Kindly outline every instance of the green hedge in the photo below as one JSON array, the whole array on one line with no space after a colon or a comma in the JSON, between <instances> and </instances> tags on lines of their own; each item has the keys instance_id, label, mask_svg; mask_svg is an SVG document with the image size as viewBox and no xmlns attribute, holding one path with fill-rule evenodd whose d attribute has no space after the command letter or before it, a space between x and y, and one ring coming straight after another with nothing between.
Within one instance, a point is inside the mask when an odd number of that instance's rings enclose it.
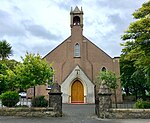
<instances>
[{"instance_id":1,"label":"green hedge","mask_svg":"<svg viewBox=\"0 0 150 123\"><path fill-rule=\"evenodd\" d=\"M3 105L7 107L14 107L19 101L19 94L17 92L13 91L8 91L6 92L1 94L0 98L2 102L2 106Z\"/></svg>"}]
</instances>

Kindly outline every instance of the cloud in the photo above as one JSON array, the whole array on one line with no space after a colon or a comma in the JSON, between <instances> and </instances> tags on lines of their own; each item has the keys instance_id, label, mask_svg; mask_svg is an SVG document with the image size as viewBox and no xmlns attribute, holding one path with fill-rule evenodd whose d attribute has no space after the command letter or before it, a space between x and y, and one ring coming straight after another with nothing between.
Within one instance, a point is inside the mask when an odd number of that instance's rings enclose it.
<instances>
[{"instance_id":1,"label":"cloud","mask_svg":"<svg viewBox=\"0 0 150 123\"><path fill-rule=\"evenodd\" d=\"M57 39L61 38L61 36L55 35L53 34L42 26L40 25L33 24L31 25L25 25L26 30L29 32L31 33L29 34L32 34L34 36L45 39L52 40L59 40Z\"/></svg>"},{"instance_id":2,"label":"cloud","mask_svg":"<svg viewBox=\"0 0 150 123\"><path fill-rule=\"evenodd\" d=\"M84 35L88 38L99 47L111 56L119 56L121 51L120 43L122 42L120 37L127 28L132 20L133 22L132 13L137 9L138 9L145 0L131 1L133 0L93 0L95 1L87 0L72 0L74 1L68 0L37 0L26 0L26 2L15 0L7 0L3 1L0 1L1 8L0 9L0 40L5 39L12 44L14 55L12 58L19 59L19 57L24 55L26 51L34 53L38 53L42 55L46 54L53 49L58 45L70 35L70 15L69 15L71 7L75 8L75 6L81 7L82 6L84 14L84 24L83 31Z\"/></svg>"},{"instance_id":3,"label":"cloud","mask_svg":"<svg viewBox=\"0 0 150 123\"><path fill-rule=\"evenodd\" d=\"M72 0L74 1L68 0L63 1L65 0L54 0L55 5L58 6L59 6L60 9L64 9L68 11L69 9L70 11L71 7L74 7L82 3L82 1L80 0Z\"/></svg>"},{"instance_id":4,"label":"cloud","mask_svg":"<svg viewBox=\"0 0 150 123\"><path fill-rule=\"evenodd\" d=\"M107 0L96 0L97 6L106 7L110 8L111 9L124 9L122 10L131 9L129 10L133 9L134 11L134 8L138 8L140 4L141 4L145 1L143 0L139 0L135 2L134 2L130 0L111 0L113 1Z\"/></svg>"},{"instance_id":5,"label":"cloud","mask_svg":"<svg viewBox=\"0 0 150 123\"><path fill-rule=\"evenodd\" d=\"M42 57L46 55L48 53L55 47L58 45L57 42L51 41L47 42L49 41L45 42L44 44L38 45L32 47L32 53L34 50L35 53L39 53Z\"/></svg>"},{"instance_id":6,"label":"cloud","mask_svg":"<svg viewBox=\"0 0 150 123\"><path fill-rule=\"evenodd\" d=\"M4 35L13 36L25 36L25 31L23 27L18 23L15 22L18 22L14 19L13 18L10 13L6 12L7 11L0 10L0 19L1 17L0 22L0 36L3 37Z\"/></svg>"}]
</instances>

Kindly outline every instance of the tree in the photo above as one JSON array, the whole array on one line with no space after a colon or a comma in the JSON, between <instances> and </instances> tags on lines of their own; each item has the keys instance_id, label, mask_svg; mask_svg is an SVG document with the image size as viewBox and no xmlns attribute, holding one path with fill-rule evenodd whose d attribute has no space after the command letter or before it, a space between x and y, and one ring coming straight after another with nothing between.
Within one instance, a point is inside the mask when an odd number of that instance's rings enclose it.
<instances>
[{"instance_id":1,"label":"tree","mask_svg":"<svg viewBox=\"0 0 150 123\"><path fill-rule=\"evenodd\" d=\"M7 66L4 64L0 63L0 94L6 91L6 81L5 83L6 74Z\"/></svg>"},{"instance_id":2,"label":"tree","mask_svg":"<svg viewBox=\"0 0 150 123\"><path fill-rule=\"evenodd\" d=\"M137 91L141 88L141 86L146 89L146 88L149 90L147 87L145 88L145 85L150 85L150 1L147 1L147 2L143 4L141 8L140 8L136 11L133 14L134 19L136 19L136 21L131 23L129 27L126 31L122 38L125 42L121 45L125 47L122 49L121 60L122 64L121 69L122 69L121 71L123 83L130 83L136 87ZM142 74L144 78L142 79L139 78L137 81L136 77L137 79L141 73ZM129 86L129 87L131 91L131 86ZM142 94L144 92L143 90ZM126 79L129 78L128 80Z\"/></svg>"},{"instance_id":3,"label":"tree","mask_svg":"<svg viewBox=\"0 0 150 123\"><path fill-rule=\"evenodd\" d=\"M126 47L121 51L126 55L125 56L126 59L131 59L131 61L133 61L135 66L138 68L142 68L145 72L146 74L149 73L150 69L150 34L150 1L149 1L145 3L144 3L141 8L134 12L133 15L135 19L137 19L138 20L132 23L131 23L129 27L125 33L122 37L122 39L126 41L126 42L122 45Z\"/></svg>"},{"instance_id":4,"label":"tree","mask_svg":"<svg viewBox=\"0 0 150 123\"><path fill-rule=\"evenodd\" d=\"M16 84L16 82L14 74L14 70L16 65L20 63L14 60L10 60L4 59L6 60L0 60L0 94L3 92L8 91L12 91L17 89L15 82Z\"/></svg>"},{"instance_id":5,"label":"tree","mask_svg":"<svg viewBox=\"0 0 150 123\"><path fill-rule=\"evenodd\" d=\"M9 43L8 44L6 40L2 40L1 42L0 40L0 59L4 60L5 59L9 57L11 54L12 56L12 48Z\"/></svg>"},{"instance_id":6,"label":"tree","mask_svg":"<svg viewBox=\"0 0 150 123\"><path fill-rule=\"evenodd\" d=\"M128 96L134 92L136 93L137 96L137 94L135 88L135 84L133 80L132 75L135 71L136 67L135 69L133 62L128 60L125 60L123 56L121 56L120 59L120 66L121 78L121 82L123 89L123 90L126 94Z\"/></svg>"},{"instance_id":7,"label":"tree","mask_svg":"<svg viewBox=\"0 0 150 123\"><path fill-rule=\"evenodd\" d=\"M102 80L104 83L102 84L106 84L109 88L113 90L115 95L115 99L116 109L117 107L117 101L116 90L118 86L117 82L117 78L115 74L116 73L114 73L110 71L100 71L98 76L97 77L97 78L101 84Z\"/></svg>"},{"instance_id":8,"label":"tree","mask_svg":"<svg viewBox=\"0 0 150 123\"><path fill-rule=\"evenodd\" d=\"M137 69L139 70L137 70L133 73L131 77L133 78L133 82L136 83L135 86L135 87L137 94L140 94L138 95L143 97L144 100L146 95L146 90L149 90L149 87L147 82L146 81L145 75L143 71L144 70Z\"/></svg>"},{"instance_id":9,"label":"tree","mask_svg":"<svg viewBox=\"0 0 150 123\"><path fill-rule=\"evenodd\" d=\"M41 57L38 53L37 55L33 54L26 53L25 58L22 58L23 63L17 65L15 69L15 75L18 82L17 83L19 87L19 88L23 89L27 89L31 87L35 87L36 85L40 85L48 83L53 77L54 72L53 72L51 68L52 66L52 65L48 63L45 59L41 60ZM34 95L35 97L35 93L34 91Z\"/></svg>"}]
</instances>

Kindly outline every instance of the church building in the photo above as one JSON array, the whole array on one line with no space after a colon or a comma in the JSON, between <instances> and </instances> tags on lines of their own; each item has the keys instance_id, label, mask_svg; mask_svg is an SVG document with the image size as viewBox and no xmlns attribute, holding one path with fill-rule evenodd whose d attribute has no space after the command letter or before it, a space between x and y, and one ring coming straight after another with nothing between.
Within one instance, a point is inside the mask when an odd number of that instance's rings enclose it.
<instances>
[{"instance_id":1,"label":"church building","mask_svg":"<svg viewBox=\"0 0 150 123\"><path fill-rule=\"evenodd\" d=\"M119 57L112 58L83 35L83 12L81 7L81 11L78 7L75 7L75 9L71 9L70 16L70 21L71 35L59 45L47 54L43 59L46 59L49 63L53 63L53 70L55 71L54 82L57 82L61 86L62 98L63 103L95 103L95 93L96 91L95 86L96 78L99 72L100 71L105 70L109 70L113 72L118 76L120 75ZM48 96L48 91L46 90L47 86L41 85L43 86L37 86L36 91L36 95L43 95ZM118 102L122 102L121 86L119 80L118 82L119 86L117 90L117 100Z\"/></svg>"}]
</instances>

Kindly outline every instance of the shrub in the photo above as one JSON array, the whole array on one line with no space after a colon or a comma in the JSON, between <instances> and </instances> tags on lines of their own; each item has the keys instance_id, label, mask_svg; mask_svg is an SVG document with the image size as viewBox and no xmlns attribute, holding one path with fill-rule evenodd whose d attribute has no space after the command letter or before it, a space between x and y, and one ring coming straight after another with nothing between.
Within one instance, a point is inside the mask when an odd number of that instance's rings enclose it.
<instances>
[{"instance_id":1,"label":"shrub","mask_svg":"<svg viewBox=\"0 0 150 123\"><path fill-rule=\"evenodd\" d=\"M143 109L144 109L143 100L142 99L138 99L136 103L134 104L134 108Z\"/></svg>"},{"instance_id":2,"label":"shrub","mask_svg":"<svg viewBox=\"0 0 150 123\"><path fill-rule=\"evenodd\" d=\"M31 101L32 106L35 107L47 107L48 105L48 101L43 97L45 96L40 96L33 98Z\"/></svg>"},{"instance_id":3,"label":"shrub","mask_svg":"<svg viewBox=\"0 0 150 123\"><path fill-rule=\"evenodd\" d=\"M146 101L141 100L143 99L138 99L136 103L134 104L134 108L143 109L149 109L150 107L150 102Z\"/></svg>"},{"instance_id":4,"label":"shrub","mask_svg":"<svg viewBox=\"0 0 150 123\"><path fill-rule=\"evenodd\" d=\"M145 109L150 109L150 102L146 101L143 102L144 108Z\"/></svg>"},{"instance_id":5,"label":"shrub","mask_svg":"<svg viewBox=\"0 0 150 123\"><path fill-rule=\"evenodd\" d=\"M1 97L2 105L9 107L12 107L16 105L19 101L19 94L17 92L13 91L8 91L6 92L1 94L0 99Z\"/></svg>"}]
</instances>

